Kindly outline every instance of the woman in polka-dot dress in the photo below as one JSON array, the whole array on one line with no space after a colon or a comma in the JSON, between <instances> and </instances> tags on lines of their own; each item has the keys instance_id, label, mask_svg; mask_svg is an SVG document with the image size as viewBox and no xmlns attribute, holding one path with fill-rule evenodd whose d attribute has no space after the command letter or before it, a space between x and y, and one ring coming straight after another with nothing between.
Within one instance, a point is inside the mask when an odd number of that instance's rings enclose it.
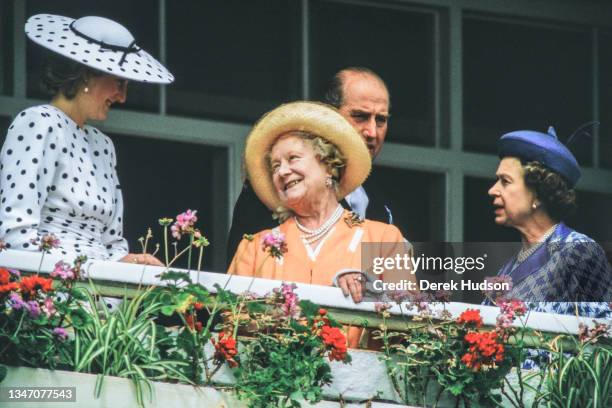
<instances>
[{"instance_id":1,"label":"woman in polka-dot dress","mask_svg":"<svg viewBox=\"0 0 612 408\"><path fill-rule=\"evenodd\" d=\"M52 51L42 82L54 95L50 104L31 107L19 113L9 128L0 156L0 236L9 248L19 250L37 250L36 242L43 235L52 233L60 239L59 253L70 260L79 254L90 258L161 265L160 261L151 255L129 254L126 240L122 236L123 203L120 185L116 172L116 157L113 144L109 137L85 122L92 120L105 120L112 105L126 100L128 79L146 82L169 83L174 78L160 63L136 45L129 31L117 23L100 17L86 17L76 20L60 16L37 15L29 18L25 28L29 38Z\"/></svg>"}]
</instances>

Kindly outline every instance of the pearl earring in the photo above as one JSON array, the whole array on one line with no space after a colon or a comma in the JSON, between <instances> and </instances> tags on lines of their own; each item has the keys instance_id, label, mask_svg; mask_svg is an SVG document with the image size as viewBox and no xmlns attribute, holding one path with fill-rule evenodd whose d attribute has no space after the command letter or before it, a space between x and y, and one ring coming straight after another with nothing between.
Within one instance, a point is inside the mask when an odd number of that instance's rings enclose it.
<instances>
[{"instance_id":1,"label":"pearl earring","mask_svg":"<svg viewBox=\"0 0 612 408\"><path fill-rule=\"evenodd\" d=\"M89 88L87 87L85 87L83 91L85 92L83 93L88 93L89 92Z\"/></svg>"},{"instance_id":2,"label":"pearl earring","mask_svg":"<svg viewBox=\"0 0 612 408\"><path fill-rule=\"evenodd\" d=\"M326 178L325 182L325 186L329 188L331 188L333 183L332 182L332 177L328 175Z\"/></svg>"},{"instance_id":3,"label":"pearl earring","mask_svg":"<svg viewBox=\"0 0 612 408\"><path fill-rule=\"evenodd\" d=\"M532 205L532 207L534 210L538 208L538 205L534 202Z\"/></svg>"}]
</instances>

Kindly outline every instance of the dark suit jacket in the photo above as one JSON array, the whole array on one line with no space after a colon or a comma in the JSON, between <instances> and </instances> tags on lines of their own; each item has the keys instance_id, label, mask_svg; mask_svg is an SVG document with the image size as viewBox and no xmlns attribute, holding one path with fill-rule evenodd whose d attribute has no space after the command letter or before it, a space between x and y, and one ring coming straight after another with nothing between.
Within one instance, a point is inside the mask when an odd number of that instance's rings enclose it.
<instances>
[{"instance_id":1,"label":"dark suit jacket","mask_svg":"<svg viewBox=\"0 0 612 408\"><path fill-rule=\"evenodd\" d=\"M248 181L244 183L243 188L234 208L232 224L230 229L227 246L227 265L229 266L233 257L244 234L254 234L262 230L274 228L279 223L272 218L272 212L259 200ZM367 179L363 186L368 196L369 202L366 213L366 219L389 223L389 214L385 206L390 210L395 207L385 197L385 195L375 183L368 184ZM397 226L401 229L401 223L393 213L393 224ZM347 209L351 209L345 200L341 200L341 205Z\"/></svg>"}]
</instances>

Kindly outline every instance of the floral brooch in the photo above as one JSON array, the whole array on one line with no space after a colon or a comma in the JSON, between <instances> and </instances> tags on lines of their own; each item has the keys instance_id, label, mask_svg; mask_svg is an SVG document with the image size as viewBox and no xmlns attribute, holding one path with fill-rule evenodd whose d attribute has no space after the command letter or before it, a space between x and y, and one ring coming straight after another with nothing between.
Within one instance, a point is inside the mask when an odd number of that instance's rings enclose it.
<instances>
[{"instance_id":1,"label":"floral brooch","mask_svg":"<svg viewBox=\"0 0 612 408\"><path fill-rule=\"evenodd\" d=\"M349 212L344 218L345 223L350 227L348 228L352 228L353 226L360 225L364 222L359 216L359 215L354 212Z\"/></svg>"}]
</instances>

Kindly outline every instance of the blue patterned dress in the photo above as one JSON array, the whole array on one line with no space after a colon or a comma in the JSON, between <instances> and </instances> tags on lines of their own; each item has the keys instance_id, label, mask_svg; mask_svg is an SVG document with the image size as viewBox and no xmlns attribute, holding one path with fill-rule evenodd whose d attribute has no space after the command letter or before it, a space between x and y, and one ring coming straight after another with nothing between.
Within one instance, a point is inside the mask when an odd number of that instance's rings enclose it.
<instances>
[{"instance_id":1,"label":"blue patterned dress","mask_svg":"<svg viewBox=\"0 0 612 408\"><path fill-rule=\"evenodd\" d=\"M507 275L512 278L513 286L509 296L523 300L529 304L530 310L551 313L578 315L587 317L612 319L612 314L609 302L612 302L612 269L601 246L592 239L560 223L546 241L523 262L517 264L517 256L513 258L500 269L499 276Z\"/></svg>"}]
</instances>

